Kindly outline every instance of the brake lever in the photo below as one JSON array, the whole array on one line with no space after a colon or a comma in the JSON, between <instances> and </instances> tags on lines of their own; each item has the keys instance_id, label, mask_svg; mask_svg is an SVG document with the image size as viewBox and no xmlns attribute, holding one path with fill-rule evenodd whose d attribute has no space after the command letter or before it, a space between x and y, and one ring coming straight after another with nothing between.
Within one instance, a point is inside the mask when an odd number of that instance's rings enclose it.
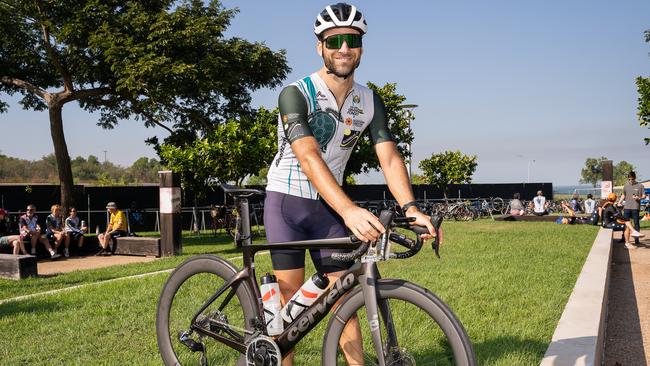
<instances>
[{"instance_id":1,"label":"brake lever","mask_svg":"<svg viewBox=\"0 0 650 366\"><path fill-rule=\"evenodd\" d=\"M440 216L436 215L431 217L431 221L434 227L436 232L436 236L432 242L432 248L437 258L440 258L439 252L440 242L440 227L443 220L444 219Z\"/></svg>"}]
</instances>

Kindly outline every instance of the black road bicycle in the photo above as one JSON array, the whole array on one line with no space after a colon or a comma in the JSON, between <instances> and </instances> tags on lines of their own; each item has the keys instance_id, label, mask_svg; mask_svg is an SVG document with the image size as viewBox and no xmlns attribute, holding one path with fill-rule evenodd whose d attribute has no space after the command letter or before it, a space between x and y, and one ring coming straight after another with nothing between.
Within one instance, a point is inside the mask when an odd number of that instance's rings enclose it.
<instances>
[{"instance_id":1,"label":"black road bicycle","mask_svg":"<svg viewBox=\"0 0 650 366\"><path fill-rule=\"evenodd\" d=\"M242 218L243 252L244 268L240 269L225 259L211 255L200 255L189 259L176 268L165 283L157 308L156 329L159 351L166 366L183 364L279 366L283 355L293 350L297 343L328 315L337 301L342 300L330 317L318 357L322 365L347 365L340 344L352 345L343 339L343 329L351 318L357 317L362 331L362 351L366 365L477 365L470 340L462 324L444 302L425 288L404 280L381 278L376 262L391 259L404 259L415 255L422 247L423 243L418 234L427 232L426 228L410 225L412 218L394 218L391 211L381 211L380 220L387 230L376 243L363 243L353 236L340 238L267 244L251 244L247 198L262 191L226 186L224 190L235 197ZM267 335L263 305L255 271L254 259L256 251L289 248L302 249L325 248L350 249L350 253L336 253L333 258L346 262L356 261L315 303L305 310L277 336L271 337ZM406 252L395 252L391 250L392 243L408 248ZM437 256L439 243L436 238L432 244ZM437 231L442 220L433 219Z\"/></svg>"}]
</instances>

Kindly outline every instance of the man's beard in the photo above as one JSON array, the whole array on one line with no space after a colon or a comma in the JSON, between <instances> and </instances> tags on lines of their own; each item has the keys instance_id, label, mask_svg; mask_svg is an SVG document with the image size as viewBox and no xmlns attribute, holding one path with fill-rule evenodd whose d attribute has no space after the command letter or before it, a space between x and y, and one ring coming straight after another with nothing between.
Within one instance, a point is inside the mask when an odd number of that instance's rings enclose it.
<instances>
[{"instance_id":1,"label":"man's beard","mask_svg":"<svg viewBox=\"0 0 650 366\"><path fill-rule=\"evenodd\" d=\"M324 65L328 69L328 73L334 74L336 76L341 78L346 79L352 75L357 67L360 65L360 56L356 61L354 65L348 69L340 66L338 68L335 63L334 57L336 53L329 56L323 55Z\"/></svg>"}]
</instances>

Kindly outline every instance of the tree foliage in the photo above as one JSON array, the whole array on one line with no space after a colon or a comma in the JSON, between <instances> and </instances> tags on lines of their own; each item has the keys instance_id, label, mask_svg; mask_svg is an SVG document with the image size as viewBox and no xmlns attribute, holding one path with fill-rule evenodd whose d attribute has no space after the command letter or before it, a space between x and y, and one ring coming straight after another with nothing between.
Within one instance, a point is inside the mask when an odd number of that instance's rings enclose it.
<instances>
[{"instance_id":1,"label":"tree foliage","mask_svg":"<svg viewBox=\"0 0 650 366\"><path fill-rule=\"evenodd\" d=\"M368 81L367 86L378 94L383 99L389 121L389 127L391 134L397 145L398 150L405 159L411 159L410 154L408 151L408 146L413 140L413 134L409 127L410 120L404 109L400 107L406 99L406 97L397 93L396 83L388 83L380 87ZM364 173L379 169L379 163L372 143L370 139L369 133L364 133L355 146L346 167L344 177Z\"/></svg>"},{"instance_id":2,"label":"tree foliage","mask_svg":"<svg viewBox=\"0 0 650 366\"><path fill-rule=\"evenodd\" d=\"M583 184L591 184L595 187L598 182L602 181L602 173L601 160L610 160L605 157L600 157L599 159L595 158L586 158L585 166L581 171L581 178L579 182ZM636 169L633 165L624 160L613 165L613 184L617 186L620 185L624 185L627 181L627 176L630 171L635 171Z\"/></svg>"},{"instance_id":3,"label":"tree foliage","mask_svg":"<svg viewBox=\"0 0 650 366\"><path fill-rule=\"evenodd\" d=\"M263 168L269 166L277 149L277 110L271 111L260 108L254 118L249 117L229 120L217 126L202 138L195 140L183 146L167 143L160 145L159 153L167 167L181 174L184 186L200 196L201 191L212 181L242 183L247 176L255 175Z\"/></svg>"},{"instance_id":4,"label":"tree foliage","mask_svg":"<svg viewBox=\"0 0 650 366\"><path fill-rule=\"evenodd\" d=\"M602 180L602 172L601 161L608 160L606 157L601 157L600 159L594 158L587 158L585 163L585 167L581 171L581 177L578 183L585 184L592 184L593 187Z\"/></svg>"},{"instance_id":5,"label":"tree foliage","mask_svg":"<svg viewBox=\"0 0 650 366\"><path fill-rule=\"evenodd\" d=\"M650 78L638 77L637 76L636 83L639 95L638 102L638 114L639 122L640 126L644 126L650 128ZM650 43L650 30L645 30L645 41ZM644 138L646 145L650 144L650 138Z\"/></svg>"},{"instance_id":6,"label":"tree foliage","mask_svg":"<svg viewBox=\"0 0 650 366\"><path fill-rule=\"evenodd\" d=\"M159 183L158 171L162 169L157 159L143 157L139 158L129 167L124 168L109 161L102 162L95 156L91 155L86 158L79 156L70 161L74 179L79 183L87 183L105 185L148 183ZM32 161L0 155L0 183L49 183L56 184L58 180L56 160L53 154L47 155L40 160Z\"/></svg>"},{"instance_id":7,"label":"tree foliage","mask_svg":"<svg viewBox=\"0 0 650 366\"><path fill-rule=\"evenodd\" d=\"M447 189L449 184L454 184L471 183L471 178L477 167L477 157L474 155L471 156L462 154L460 151L447 151L437 154L432 154L430 158L420 161L419 166L423 173L426 182L442 189L446 198L447 194Z\"/></svg>"},{"instance_id":8,"label":"tree foliage","mask_svg":"<svg viewBox=\"0 0 650 366\"><path fill-rule=\"evenodd\" d=\"M194 136L212 131L219 123L253 113L249 105L251 91L264 87L277 87L289 71L284 51L274 52L262 43L247 41L236 37L226 38L224 32L237 11L223 8L219 1L183 0L136 1L118 0L41 1L37 0L2 0L0 8L0 94L22 94L21 104L25 109L48 110L64 206L71 200L72 172L63 130L62 109L66 103L76 101L87 111L100 113L99 125L110 129L121 120L132 118L143 122L145 126L159 126L171 132L172 138ZM6 111L8 104L0 100L0 112Z\"/></svg>"}]
</instances>

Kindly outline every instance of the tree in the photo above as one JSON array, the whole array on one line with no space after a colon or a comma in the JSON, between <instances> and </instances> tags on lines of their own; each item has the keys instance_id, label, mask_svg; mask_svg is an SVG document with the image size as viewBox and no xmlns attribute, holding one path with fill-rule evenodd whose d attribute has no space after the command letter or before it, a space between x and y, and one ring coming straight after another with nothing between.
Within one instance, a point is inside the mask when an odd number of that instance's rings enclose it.
<instances>
[{"instance_id":1,"label":"tree","mask_svg":"<svg viewBox=\"0 0 650 366\"><path fill-rule=\"evenodd\" d=\"M407 98L396 92L396 83L387 83L382 88L368 81L367 86L378 94L383 99L389 121L389 129L393 138L397 144L398 151L406 159L410 159L411 157L407 147L413 140L413 134L409 127L410 120L401 106ZM379 169L379 163L372 143L370 139L369 133L364 133L355 146L345 169L344 177L346 177Z\"/></svg>"},{"instance_id":2,"label":"tree","mask_svg":"<svg viewBox=\"0 0 650 366\"><path fill-rule=\"evenodd\" d=\"M420 161L419 166L423 173L426 182L442 189L446 199L449 184L455 184L470 183L473 174L477 166L477 158L475 155L471 156L465 155L458 151L446 151L439 154L432 154L430 158Z\"/></svg>"},{"instance_id":3,"label":"tree","mask_svg":"<svg viewBox=\"0 0 650 366\"><path fill-rule=\"evenodd\" d=\"M587 158L585 163L585 167L581 171L581 178L578 183L585 184L592 184L593 187L602 180L602 172L601 161L608 160L606 157L601 157L600 159L592 158Z\"/></svg>"},{"instance_id":4,"label":"tree","mask_svg":"<svg viewBox=\"0 0 650 366\"><path fill-rule=\"evenodd\" d=\"M637 87L639 95L638 102L638 114L639 122L640 126L650 128L650 78L637 77L636 82ZM650 43L650 30L645 30L645 41ZM650 144L650 138L644 138L646 145Z\"/></svg>"},{"instance_id":5,"label":"tree","mask_svg":"<svg viewBox=\"0 0 650 366\"><path fill-rule=\"evenodd\" d=\"M70 159L63 131L62 109L65 104L75 101L88 112L101 112L98 125L111 129L121 120L132 118L142 121L146 127L160 126L173 134L180 130L182 134L195 136L230 118L251 113L249 105L251 91L267 86L275 87L285 78L288 71L284 51L274 52L261 43L252 43L235 37L226 39L223 34L237 10L225 10L217 0L205 4L198 0L172 1L82 0L69 2L33 0L3 0L0 5L0 94L22 94L21 104L25 109L48 110L64 209L71 204L73 178ZM8 104L0 100L0 112L7 111Z\"/></svg>"},{"instance_id":6,"label":"tree","mask_svg":"<svg viewBox=\"0 0 650 366\"><path fill-rule=\"evenodd\" d=\"M427 184L427 180L426 179L423 175L419 174L412 174L411 179L412 184L415 185L422 185Z\"/></svg>"},{"instance_id":7,"label":"tree","mask_svg":"<svg viewBox=\"0 0 650 366\"><path fill-rule=\"evenodd\" d=\"M621 161L613 167L614 185L618 186L623 185L627 182L627 177L630 171L636 171L636 168L631 164L625 161Z\"/></svg>"},{"instance_id":8,"label":"tree","mask_svg":"<svg viewBox=\"0 0 650 366\"><path fill-rule=\"evenodd\" d=\"M261 169L270 165L277 148L276 130L277 126L277 110L271 111L260 108L254 118L242 118L238 120L233 119L219 125L211 132L202 138L182 147L169 143L161 144L159 153L164 164L169 168L180 173L184 185L196 194L200 194L209 181L214 179L220 182L234 182L239 185L247 177L258 173Z\"/></svg>"}]
</instances>

